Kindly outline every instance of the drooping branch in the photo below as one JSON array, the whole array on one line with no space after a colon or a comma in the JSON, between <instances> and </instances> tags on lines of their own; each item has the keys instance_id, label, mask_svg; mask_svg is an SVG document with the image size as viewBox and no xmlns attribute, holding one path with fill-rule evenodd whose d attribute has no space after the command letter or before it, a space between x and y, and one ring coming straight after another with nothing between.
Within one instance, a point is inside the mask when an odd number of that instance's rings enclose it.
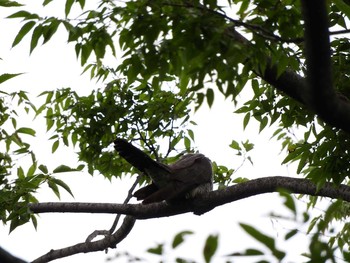
<instances>
[{"instance_id":1,"label":"drooping branch","mask_svg":"<svg viewBox=\"0 0 350 263\"><path fill-rule=\"evenodd\" d=\"M209 211L218 206L250 197L261 194L276 192L282 189L286 190L293 194L302 194L314 196L327 197L333 199L339 199L350 202L350 187L345 185L334 186L332 183L326 183L321 189L317 190L316 185L308 179L303 179L287 177L275 176L256 179L246 182L234 185L221 190L213 191L202 197L199 197L192 201L176 205L167 205L165 202L146 205L138 204L107 204L79 203L42 203L30 205L30 210L35 213L60 212L85 213L117 213L130 215L138 219L145 219L163 217L175 215L190 212L197 214L201 214Z\"/></svg>"},{"instance_id":2,"label":"drooping branch","mask_svg":"<svg viewBox=\"0 0 350 263\"><path fill-rule=\"evenodd\" d=\"M128 235L133 227L136 219L131 216L126 216L123 221L121 226L115 233L97 241L91 242L78 243L78 244L68 247L60 249L55 250L51 250L46 254L32 261L32 263L37 263L48 262L56 259L65 257L80 253L84 253L96 251L102 251L110 247L114 248L119 243Z\"/></svg>"}]
</instances>

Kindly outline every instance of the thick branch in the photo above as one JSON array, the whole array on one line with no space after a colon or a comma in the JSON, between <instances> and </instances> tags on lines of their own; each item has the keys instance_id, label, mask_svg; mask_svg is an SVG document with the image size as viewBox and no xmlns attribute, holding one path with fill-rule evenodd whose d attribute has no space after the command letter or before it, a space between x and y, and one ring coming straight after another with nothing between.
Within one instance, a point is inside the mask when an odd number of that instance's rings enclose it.
<instances>
[{"instance_id":1,"label":"thick branch","mask_svg":"<svg viewBox=\"0 0 350 263\"><path fill-rule=\"evenodd\" d=\"M330 125L344 130L350 133L350 104L348 100L344 100L342 96L335 93L331 82L330 59L329 36L327 24L327 15L324 11L313 10L314 7L322 4L325 9L324 0L320 3L316 0L311 1L305 0L307 8L304 11L306 21L313 21L313 23L306 23L306 42L307 51L306 54L306 59L308 66L308 80L288 68L278 78L277 71L277 64L270 64L271 59L266 56L267 66L264 72L260 72L259 68L252 69L264 80L277 89L283 92L316 113L323 120ZM253 45L247 39L236 31L234 27L229 27L226 34L235 41L247 46ZM317 26L319 30L312 29ZM322 42L320 47L317 46Z\"/></svg>"},{"instance_id":2,"label":"thick branch","mask_svg":"<svg viewBox=\"0 0 350 263\"><path fill-rule=\"evenodd\" d=\"M326 9L325 0L303 0L302 2L305 31L305 50L307 69L308 91L310 97L310 101L316 110L322 112L321 108L331 100L335 100L335 93L332 87L331 66L331 56L329 39L328 22L327 10Z\"/></svg>"},{"instance_id":3,"label":"thick branch","mask_svg":"<svg viewBox=\"0 0 350 263\"><path fill-rule=\"evenodd\" d=\"M7 251L1 247L0 248L0 262L7 263L23 263L27 262L19 258L14 256Z\"/></svg>"},{"instance_id":4,"label":"thick branch","mask_svg":"<svg viewBox=\"0 0 350 263\"><path fill-rule=\"evenodd\" d=\"M259 67L252 69L257 74L264 80L276 88L302 104L307 105L306 100L306 79L302 77L298 74L291 70L287 69L278 77L277 72L277 65L270 63L271 58L267 57L266 59L268 62L265 71L262 73ZM238 42L248 47L252 45L249 40L235 30L235 27L231 27L226 30L226 35L233 39L233 41Z\"/></svg>"},{"instance_id":5,"label":"thick branch","mask_svg":"<svg viewBox=\"0 0 350 263\"><path fill-rule=\"evenodd\" d=\"M81 243L68 247L56 250L51 250L46 254L40 257L33 261L33 263L49 262L56 259L61 258L80 253L84 253L96 251L102 251L110 247L115 248L116 244L120 243L129 233L133 227L135 222L134 218L130 216L126 216L121 226L115 233L100 240L92 242L87 242Z\"/></svg>"},{"instance_id":6,"label":"thick branch","mask_svg":"<svg viewBox=\"0 0 350 263\"><path fill-rule=\"evenodd\" d=\"M225 189L213 191L202 197L189 202L177 205L167 205L166 202L147 205L137 204L102 204L80 203L47 203L31 204L30 208L34 213L57 212L92 213L119 213L133 216L137 219L144 219L169 216L190 212L197 214L201 214L221 205L253 196L266 193L278 192L281 188L295 194L301 194L324 197L328 197L334 199L341 199L350 203L350 187L345 185L335 186L330 183L326 183L322 188L317 191L316 185L308 179L300 179L296 178L275 176L273 177L260 178L228 187Z\"/></svg>"},{"instance_id":7,"label":"thick branch","mask_svg":"<svg viewBox=\"0 0 350 263\"><path fill-rule=\"evenodd\" d=\"M336 127L341 128L349 132L350 130L350 107L348 102L340 98L333 89L331 65L331 56L329 36L329 28L326 1L324 0L303 0L302 2L304 21L305 19L305 44L307 71L308 89L309 104L316 113L326 122Z\"/></svg>"}]
</instances>

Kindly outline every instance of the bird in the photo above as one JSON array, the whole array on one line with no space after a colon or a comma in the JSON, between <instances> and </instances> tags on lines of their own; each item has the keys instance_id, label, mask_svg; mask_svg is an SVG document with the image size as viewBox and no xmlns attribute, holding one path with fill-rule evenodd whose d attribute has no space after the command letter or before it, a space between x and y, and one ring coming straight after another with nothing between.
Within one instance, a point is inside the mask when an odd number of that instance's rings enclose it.
<instances>
[{"instance_id":1,"label":"bird","mask_svg":"<svg viewBox=\"0 0 350 263\"><path fill-rule=\"evenodd\" d=\"M212 165L210 159L199 153L189 153L184 155L176 162L168 165L154 160L148 155L141 150L134 146L126 140L118 137L114 142L114 147L121 157L142 173L151 178L152 182L148 185L137 190L133 195L138 200L142 200L142 204L148 204L165 201L169 204L173 204L197 197L212 190L213 188L213 174Z\"/></svg>"}]
</instances>

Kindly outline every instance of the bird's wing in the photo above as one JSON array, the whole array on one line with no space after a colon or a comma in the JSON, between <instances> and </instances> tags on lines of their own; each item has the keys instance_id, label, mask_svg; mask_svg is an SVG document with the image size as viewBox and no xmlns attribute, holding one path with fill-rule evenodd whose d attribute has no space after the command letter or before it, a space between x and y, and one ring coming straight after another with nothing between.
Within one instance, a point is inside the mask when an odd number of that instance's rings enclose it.
<instances>
[{"instance_id":1,"label":"bird's wing","mask_svg":"<svg viewBox=\"0 0 350 263\"><path fill-rule=\"evenodd\" d=\"M170 202L178 198L185 198L185 194L189 191L193 189L193 185L188 185L181 182L175 181L171 181L171 182L167 184L163 187L156 190L152 193L143 199L143 204L147 204L164 201L165 200Z\"/></svg>"},{"instance_id":2,"label":"bird's wing","mask_svg":"<svg viewBox=\"0 0 350 263\"><path fill-rule=\"evenodd\" d=\"M193 197L202 193L210 191L212 189L213 175L211 161L202 154L189 154L182 157L180 160L173 164L169 165L172 171L172 174L169 178L167 184L152 193L152 194L143 199L143 204L158 202L165 200L171 203L175 203L179 200L180 201L189 197Z\"/></svg>"},{"instance_id":3,"label":"bird's wing","mask_svg":"<svg viewBox=\"0 0 350 263\"><path fill-rule=\"evenodd\" d=\"M195 185L212 182L213 178L213 174L211 162L209 159L202 154L187 154L178 161L173 164L169 165L173 172L174 176L171 177L171 179L185 183Z\"/></svg>"},{"instance_id":4,"label":"bird's wing","mask_svg":"<svg viewBox=\"0 0 350 263\"><path fill-rule=\"evenodd\" d=\"M160 189L153 183L150 184L141 188L134 193L133 196L137 198L137 200L143 200L147 198L147 197L156 192L156 191Z\"/></svg>"}]
</instances>

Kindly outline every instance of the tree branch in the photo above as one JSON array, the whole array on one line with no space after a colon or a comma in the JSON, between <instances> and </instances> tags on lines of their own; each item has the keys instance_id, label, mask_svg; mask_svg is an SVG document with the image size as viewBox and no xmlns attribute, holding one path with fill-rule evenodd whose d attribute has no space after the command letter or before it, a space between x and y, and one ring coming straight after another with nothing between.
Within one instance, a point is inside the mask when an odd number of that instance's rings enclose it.
<instances>
[{"instance_id":1,"label":"tree branch","mask_svg":"<svg viewBox=\"0 0 350 263\"><path fill-rule=\"evenodd\" d=\"M330 49L328 16L326 2L325 0L302 0L302 7L303 15L305 22L305 46L307 70L307 79L308 83L307 87L308 103L311 108L326 122L331 125L346 130L344 131L350 132L350 107L349 103L338 96L333 88L331 64L331 53Z\"/></svg>"},{"instance_id":2,"label":"tree branch","mask_svg":"<svg viewBox=\"0 0 350 263\"><path fill-rule=\"evenodd\" d=\"M55 250L51 250L46 254L32 261L32 263L37 263L48 262L56 259L61 258L80 253L84 253L96 251L102 251L110 247L115 249L116 244L120 243L130 232L133 227L136 219L131 216L126 216L121 226L114 234L97 241L80 243L72 246L60 249Z\"/></svg>"},{"instance_id":3,"label":"tree branch","mask_svg":"<svg viewBox=\"0 0 350 263\"><path fill-rule=\"evenodd\" d=\"M307 84L305 78L291 70L287 68L278 78L277 71L277 65L271 63L271 58L267 57L266 59L268 63L267 64L264 72L262 72L260 68L251 69L264 80L280 91L286 94L290 97L303 104L307 106L306 93L305 94ZM227 28L226 32L226 36L230 37L236 43L238 42L248 47L252 45L249 40L242 35L236 31L234 26ZM249 60L249 56L247 59Z\"/></svg>"},{"instance_id":4,"label":"tree branch","mask_svg":"<svg viewBox=\"0 0 350 263\"><path fill-rule=\"evenodd\" d=\"M315 184L309 180L289 177L274 176L256 179L228 187L224 189L210 192L206 195L195 199L191 201L176 205L169 205L164 202L146 205L138 204L110 204L106 203L102 204L94 203L42 203L30 205L30 210L35 213L60 212L89 213L119 213L133 216L137 219L146 219L160 217L165 217L190 212L200 215L213 209L218 206L235 201L260 194L277 192L281 189L286 190L293 194L304 194L314 196L326 197L334 199L341 199L350 203L350 187L345 185L334 186L332 183L326 183L322 188L318 190Z\"/></svg>"},{"instance_id":5,"label":"tree branch","mask_svg":"<svg viewBox=\"0 0 350 263\"><path fill-rule=\"evenodd\" d=\"M320 116L320 118L330 125L344 130L350 133L350 104L348 100L344 100L342 95L335 92L331 82L329 35L328 28L327 15L324 11L325 7L324 1L312 0L314 1L305 0L304 9L305 20L309 23L305 23L306 55L306 59L308 66L308 80L288 68L278 77L277 72L277 64L271 64L271 58L266 57L267 65L265 71L261 72L260 68L252 68L253 71L264 80L280 91L281 91L302 104ZM248 47L252 45L249 40L235 30L234 25L226 30L226 35L233 39L235 43L239 42ZM314 10L314 6L322 5L322 7L318 7L321 11ZM322 47L318 47L321 41ZM314 32L314 27L317 28Z\"/></svg>"},{"instance_id":6,"label":"tree branch","mask_svg":"<svg viewBox=\"0 0 350 263\"><path fill-rule=\"evenodd\" d=\"M11 254L7 251L1 247L0 248L0 262L7 263L25 263L27 262Z\"/></svg>"}]
</instances>

